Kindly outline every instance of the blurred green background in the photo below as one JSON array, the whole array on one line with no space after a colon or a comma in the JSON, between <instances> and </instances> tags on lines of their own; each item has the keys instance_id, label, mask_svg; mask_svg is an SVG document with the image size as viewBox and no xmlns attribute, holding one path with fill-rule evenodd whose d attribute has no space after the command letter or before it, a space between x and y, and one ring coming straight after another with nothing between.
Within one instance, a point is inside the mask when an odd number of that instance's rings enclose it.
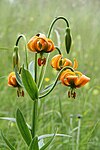
<instances>
[{"instance_id":1,"label":"blurred green background","mask_svg":"<svg viewBox=\"0 0 100 150\"><path fill-rule=\"evenodd\" d=\"M78 123L77 114L82 114L81 124L80 145L80 150L100 150L100 122L99 124L100 116L100 1L98 0L61 0L52 1L48 0L0 0L0 65L0 116L9 117L15 117L15 112L18 107L21 109L23 113L26 118L27 122L31 123L31 109L32 101L29 100L29 97L26 92L24 98L17 98L16 93L16 89L8 87L7 82L7 78L8 74L12 71L12 59L13 47L19 34L24 34L28 40L34 35L40 32L46 34L47 34L50 24L53 19L58 16L64 16L68 19L70 26L73 40L70 54L66 55L65 51L64 40L65 25L63 21L59 21L55 25L51 38L57 45L57 39L55 30L57 30L60 36L61 42L60 46L65 56L73 61L73 57L77 59L79 63L79 70L91 78L90 83L85 86L77 91L77 96L75 100L67 98L67 92L68 88L61 85L58 85L52 93L41 101L38 132L39 135L49 133L53 133L57 127L59 133L69 134L71 126L70 123L70 114L73 114L73 121L72 125L74 129ZM17 150L25 150L24 142L20 140L21 138L16 126L14 123L0 120L0 128L4 133L4 134L15 146ZM64 138L56 138L48 149L51 150L75 150L76 145L77 129L73 135L73 139ZM56 75L53 69L49 66L45 77L50 78L48 82L44 81L44 86L52 83ZM23 39L20 43L20 47L21 63L24 64L24 44ZM0 134L0 150L6 150L7 148ZM34 58L32 53L29 53L29 59L30 61ZM51 58L55 53L55 52L51 54Z\"/></svg>"}]
</instances>

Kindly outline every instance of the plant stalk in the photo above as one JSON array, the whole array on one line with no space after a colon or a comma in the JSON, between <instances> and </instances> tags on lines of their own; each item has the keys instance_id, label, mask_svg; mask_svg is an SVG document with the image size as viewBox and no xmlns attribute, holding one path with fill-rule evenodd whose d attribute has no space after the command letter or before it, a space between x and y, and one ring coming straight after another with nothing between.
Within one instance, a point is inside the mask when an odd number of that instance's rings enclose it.
<instances>
[{"instance_id":1,"label":"plant stalk","mask_svg":"<svg viewBox=\"0 0 100 150\"><path fill-rule=\"evenodd\" d=\"M81 121L81 117L78 117L79 121L78 119L78 129L77 133L76 146L76 150L79 150L79 146L80 134Z\"/></svg>"},{"instance_id":2,"label":"plant stalk","mask_svg":"<svg viewBox=\"0 0 100 150\"><path fill-rule=\"evenodd\" d=\"M32 117L32 137L33 139L36 135L37 128L38 122L38 99L36 99L35 101L34 99L33 106L33 110L32 114L33 112Z\"/></svg>"},{"instance_id":3,"label":"plant stalk","mask_svg":"<svg viewBox=\"0 0 100 150\"><path fill-rule=\"evenodd\" d=\"M18 36L20 37L18 37L15 45L18 46L19 41L22 37L24 39L25 43L25 55L26 67L28 70L28 57L26 45L27 41L26 42L26 37L22 34L20 35Z\"/></svg>"},{"instance_id":4,"label":"plant stalk","mask_svg":"<svg viewBox=\"0 0 100 150\"><path fill-rule=\"evenodd\" d=\"M37 128L38 122L38 99L35 99L33 102L32 116L32 137L33 139L36 135ZM35 67L34 66L35 69L35 81L37 85L37 53L35 53L35 65L34 63Z\"/></svg>"},{"instance_id":5,"label":"plant stalk","mask_svg":"<svg viewBox=\"0 0 100 150\"><path fill-rule=\"evenodd\" d=\"M60 17L57 17L52 21L48 31L47 38L50 38L51 32L55 23L59 20L64 20L68 28L69 26L69 24L66 18L62 16L58 16ZM47 56L46 62L45 66L42 66L41 71L40 75L41 74L42 74L41 83L40 81L39 87L39 91L40 89L42 84L45 74L48 62L50 54L50 52ZM59 52L60 55L60 52L58 48L56 46L56 48Z\"/></svg>"}]
</instances>

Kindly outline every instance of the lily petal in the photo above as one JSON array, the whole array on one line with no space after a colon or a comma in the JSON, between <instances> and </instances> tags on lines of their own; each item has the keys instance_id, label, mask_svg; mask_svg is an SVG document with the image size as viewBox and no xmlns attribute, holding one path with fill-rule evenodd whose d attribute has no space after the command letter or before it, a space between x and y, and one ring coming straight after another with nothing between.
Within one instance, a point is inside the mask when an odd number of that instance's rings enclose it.
<instances>
[{"instance_id":1,"label":"lily petal","mask_svg":"<svg viewBox=\"0 0 100 150\"><path fill-rule=\"evenodd\" d=\"M74 58L74 60L73 69L77 69L78 67L78 62L76 58Z\"/></svg>"},{"instance_id":2,"label":"lily petal","mask_svg":"<svg viewBox=\"0 0 100 150\"><path fill-rule=\"evenodd\" d=\"M77 82L75 84L77 88L84 86L86 83L90 81L90 78L84 75L83 75L79 78L78 78Z\"/></svg>"},{"instance_id":3,"label":"lily petal","mask_svg":"<svg viewBox=\"0 0 100 150\"><path fill-rule=\"evenodd\" d=\"M56 68L60 69L59 64L60 59L61 61L62 55L57 54L59 55L54 56L51 61L51 66L56 69L58 69Z\"/></svg>"}]
</instances>

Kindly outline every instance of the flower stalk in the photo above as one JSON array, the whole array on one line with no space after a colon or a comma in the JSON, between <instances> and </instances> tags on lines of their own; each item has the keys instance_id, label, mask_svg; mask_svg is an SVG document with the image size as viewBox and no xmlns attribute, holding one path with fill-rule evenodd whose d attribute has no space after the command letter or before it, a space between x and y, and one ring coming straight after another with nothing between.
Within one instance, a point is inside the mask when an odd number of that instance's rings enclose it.
<instances>
[{"instance_id":1,"label":"flower stalk","mask_svg":"<svg viewBox=\"0 0 100 150\"><path fill-rule=\"evenodd\" d=\"M57 17L52 21L47 34L47 38L50 38L51 33L55 23L59 20L64 20L66 24L67 27L69 27L69 23L67 19L66 18L62 16L59 16ZM42 85L44 79L45 73L47 66L50 54L50 52L47 56L46 62L45 66L42 66L41 73L39 73L43 75L42 76L41 81L39 87L39 91L41 89L41 85ZM56 46L54 47L58 50L59 54L61 53L60 49Z\"/></svg>"},{"instance_id":2,"label":"flower stalk","mask_svg":"<svg viewBox=\"0 0 100 150\"><path fill-rule=\"evenodd\" d=\"M49 38L51 34L51 32L55 23L59 20L64 20L68 28L69 26L69 24L66 18L62 16L59 16L55 18L52 22L49 28L47 36Z\"/></svg>"},{"instance_id":3,"label":"flower stalk","mask_svg":"<svg viewBox=\"0 0 100 150\"><path fill-rule=\"evenodd\" d=\"M36 136L36 132L38 127L38 99L36 99L33 101L33 105L32 118L32 133L31 131L32 135L32 139L33 138Z\"/></svg>"},{"instance_id":4,"label":"flower stalk","mask_svg":"<svg viewBox=\"0 0 100 150\"><path fill-rule=\"evenodd\" d=\"M36 131L38 124L38 99L35 99L33 102L32 115L32 137L33 139L36 135ZM35 67L34 65L35 71L35 80L34 78L36 85L37 83L37 53L35 53L35 65L34 63Z\"/></svg>"},{"instance_id":5,"label":"flower stalk","mask_svg":"<svg viewBox=\"0 0 100 150\"><path fill-rule=\"evenodd\" d=\"M77 133L76 146L76 150L79 150L79 145L80 137L80 133L81 121L82 116L80 115L76 116L78 117L78 129Z\"/></svg>"},{"instance_id":6,"label":"flower stalk","mask_svg":"<svg viewBox=\"0 0 100 150\"><path fill-rule=\"evenodd\" d=\"M23 38L25 43L25 57L26 67L28 70L28 57L26 45L27 44L26 37L22 34L20 35L19 35L16 41L16 44L14 45L18 46L20 39Z\"/></svg>"},{"instance_id":7,"label":"flower stalk","mask_svg":"<svg viewBox=\"0 0 100 150\"><path fill-rule=\"evenodd\" d=\"M59 72L56 78L54 83L49 91L43 95L39 96L39 100L40 99L46 96L51 93L51 92L54 88L56 85L61 74L65 69L69 69L73 72L74 72L73 68L69 66L65 66L67 67L62 68Z\"/></svg>"}]
</instances>

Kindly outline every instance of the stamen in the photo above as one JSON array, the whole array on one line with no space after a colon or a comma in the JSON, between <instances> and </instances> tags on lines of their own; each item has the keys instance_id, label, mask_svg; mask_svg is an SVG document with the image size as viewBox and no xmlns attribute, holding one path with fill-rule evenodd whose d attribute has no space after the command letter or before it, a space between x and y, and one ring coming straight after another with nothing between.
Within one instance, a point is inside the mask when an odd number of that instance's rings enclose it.
<instances>
[{"instance_id":1,"label":"stamen","mask_svg":"<svg viewBox=\"0 0 100 150\"><path fill-rule=\"evenodd\" d=\"M47 64L46 63L46 58L38 58L38 64L39 66Z\"/></svg>"},{"instance_id":2,"label":"stamen","mask_svg":"<svg viewBox=\"0 0 100 150\"><path fill-rule=\"evenodd\" d=\"M72 88L71 93L71 97L75 99L76 97L76 93Z\"/></svg>"},{"instance_id":3,"label":"stamen","mask_svg":"<svg viewBox=\"0 0 100 150\"><path fill-rule=\"evenodd\" d=\"M24 97L24 91L22 90L21 96Z\"/></svg>"},{"instance_id":4,"label":"stamen","mask_svg":"<svg viewBox=\"0 0 100 150\"><path fill-rule=\"evenodd\" d=\"M69 90L68 93L68 97L69 99L71 95L69 94L71 94Z\"/></svg>"}]
</instances>

